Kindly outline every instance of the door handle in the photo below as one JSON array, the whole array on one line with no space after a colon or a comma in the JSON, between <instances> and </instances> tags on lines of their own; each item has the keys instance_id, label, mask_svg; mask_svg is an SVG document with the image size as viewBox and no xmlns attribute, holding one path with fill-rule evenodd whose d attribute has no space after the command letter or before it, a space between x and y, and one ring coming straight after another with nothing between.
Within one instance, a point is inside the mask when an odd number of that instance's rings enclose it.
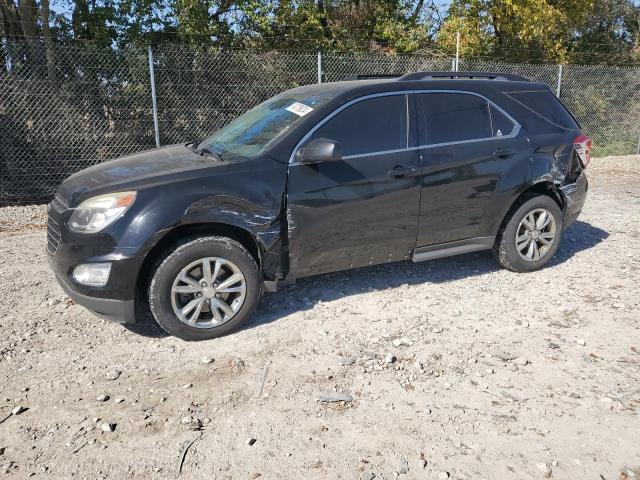
<instances>
[{"instance_id":1,"label":"door handle","mask_svg":"<svg viewBox=\"0 0 640 480\"><path fill-rule=\"evenodd\" d=\"M388 172L388 176L392 178L399 179L410 175L416 172L418 170L414 167L409 167L401 165L397 165Z\"/></svg>"},{"instance_id":2,"label":"door handle","mask_svg":"<svg viewBox=\"0 0 640 480\"><path fill-rule=\"evenodd\" d=\"M494 152L494 157L497 159L504 159L509 157L517 153L518 152L514 149L506 149L500 148Z\"/></svg>"}]
</instances>

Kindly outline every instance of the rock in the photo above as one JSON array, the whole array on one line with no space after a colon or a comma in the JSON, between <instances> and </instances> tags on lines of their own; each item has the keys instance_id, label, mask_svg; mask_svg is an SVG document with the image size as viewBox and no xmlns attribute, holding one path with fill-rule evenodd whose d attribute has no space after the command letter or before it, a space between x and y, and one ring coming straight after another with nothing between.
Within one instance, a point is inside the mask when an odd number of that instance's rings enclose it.
<instances>
[{"instance_id":1,"label":"rock","mask_svg":"<svg viewBox=\"0 0 640 480\"><path fill-rule=\"evenodd\" d=\"M501 351L501 352L494 353L493 356L503 361L511 361L517 358L517 355L513 354L513 353Z\"/></svg>"},{"instance_id":2,"label":"rock","mask_svg":"<svg viewBox=\"0 0 640 480\"><path fill-rule=\"evenodd\" d=\"M360 480L374 480L376 477L376 475L372 472L365 472L360 478Z\"/></svg>"},{"instance_id":3,"label":"rock","mask_svg":"<svg viewBox=\"0 0 640 480\"><path fill-rule=\"evenodd\" d=\"M96 397L96 401L101 402L105 402L109 400L110 398L110 396L105 394L101 394Z\"/></svg>"},{"instance_id":4,"label":"rock","mask_svg":"<svg viewBox=\"0 0 640 480\"><path fill-rule=\"evenodd\" d=\"M324 393L319 396L318 400L321 402L350 402L354 399L351 395L343 393L337 392L330 392L328 393Z\"/></svg>"},{"instance_id":5,"label":"rock","mask_svg":"<svg viewBox=\"0 0 640 480\"><path fill-rule=\"evenodd\" d=\"M189 383L182 386L183 389L188 389L192 387L194 385L191 383Z\"/></svg>"},{"instance_id":6,"label":"rock","mask_svg":"<svg viewBox=\"0 0 640 480\"><path fill-rule=\"evenodd\" d=\"M578 339L576 343L581 346L586 346L586 340L584 339Z\"/></svg>"},{"instance_id":7,"label":"rock","mask_svg":"<svg viewBox=\"0 0 640 480\"><path fill-rule=\"evenodd\" d=\"M450 479L450 473L446 471L442 471L438 473L438 479L443 480L447 480L449 477Z\"/></svg>"},{"instance_id":8,"label":"rock","mask_svg":"<svg viewBox=\"0 0 640 480\"><path fill-rule=\"evenodd\" d=\"M550 477L552 473L552 469L550 464L545 463L537 463L536 466L545 476L546 477Z\"/></svg>"},{"instance_id":9,"label":"rock","mask_svg":"<svg viewBox=\"0 0 640 480\"><path fill-rule=\"evenodd\" d=\"M400 460L400 466L398 470L398 473L401 474L407 474L409 470L409 465L407 459L403 457L401 457Z\"/></svg>"},{"instance_id":10,"label":"rock","mask_svg":"<svg viewBox=\"0 0 640 480\"><path fill-rule=\"evenodd\" d=\"M526 358L520 357L516 359L516 364L520 366L526 366L529 362Z\"/></svg>"},{"instance_id":11,"label":"rock","mask_svg":"<svg viewBox=\"0 0 640 480\"><path fill-rule=\"evenodd\" d=\"M401 338L393 339L392 344L397 347L404 346L411 346L413 343L408 338L404 337Z\"/></svg>"},{"instance_id":12,"label":"rock","mask_svg":"<svg viewBox=\"0 0 640 480\"><path fill-rule=\"evenodd\" d=\"M353 355L355 356L345 357L341 358L338 363L342 366L350 366L354 365L357 359L357 356Z\"/></svg>"},{"instance_id":13,"label":"rock","mask_svg":"<svg viewBox=\"0 0 640 480\"><path fill-rule=\"evenodd\" d=\"M549 326L554 326L562 328L570 328L571 324L567 321L559 319L554 319L549 322Z\"/></svg>"},{"instance_id":14,"label":"rock","mask_svg":"<svg viewBox=\"0 0 640 480\"><path fill-rule=\"evenodd\" d=\"M121 370L110 370L106 372L105 376L106 380L111 380L109 381L117 380L120 376L122 372Z\"/></svg>"},{"instance_id":15,"label":"rock","mask_svg":"<svg viewBox=\"0 0 640 480\"><path fill-rule=\"evenodd\" d=\"M117 404L123 403L126 400L123 398L117 397L119 398L115 398L114 402Z\"/></svg>"},{"instance_id":16,"label":"rock","mask_svg":"<svg viewBox=\"0 0 640 480\"><path fill-rule=\"evenodd\" d=\"M201 363L204 364L210 364L214 362L215 360L211 357L207 356L203 356L201 359Z\"/></svg>"},{"instance_id":17,"label":"rock","mask_svg":"<svg viewBox=\"0 0 640 480\"><path fill-rule=\"evenodd\" d=\"M23 413L27 410L27 408L22 406L16 406L12 409L11 414L14 415L19 415Z\"/></svg>"},{"instance_id":18,"label":"rock","mask_svg":"<svg viewBox=\"0 0 640 480\"><path fill-rule=\"evenodd\" d=\"M104 432L113 432L115 429L117 424L109 422L104 422L106 423L102 423L100 429Z\"/></svg>"},{"instance_id":19,"label":"rock","mask_svg":"<svg viewBox=\"0 0 640 480\"><path fill-rule=\"evenodd\" d=\"M430 331L435 334L439 334L443 332L443 328L438 326L436 327L435 327Z\"/></svg>"},{"instance_id":20,"label":"rock","mask_svg":"<svg viewBox=\"0 0 640 480\"><path fill-rule=\"evenodd\" d=\"M62 301L58 298L52 298L47 302L48 306L54 306L60 303Z\"/></svg>"},{"instance_id":21,"label":"rock","mask_svg":"<svg viewBox=\"0 0 640 480\"><path fill-rule=\"evenodd\" d=\"M186 416L181 418L180 423L184 425L189 424L193 421L193 418L190 416Z\"/></svg>"},{"instance_id":22,"label":"rock","mask_svg":"<svg viewBox=\"0 0 640 480\"><path fill-rule=\"evenodd\" d=\"M386 362L384 363L390 364L394 363L397 359L397 357L391 353L388 353L385 357L384 361Z\"/></svg>"},{"instance_id":23,"label":"rock","mask_svg":"<svg viewBox=\"0 0 640 480\"><path fill-rule=\"evenodd\" d=\"M257 439L253 438L250 438L246 440L246 444L250 446L252 446L256 443Z\"/></svg>"}]
</instances>

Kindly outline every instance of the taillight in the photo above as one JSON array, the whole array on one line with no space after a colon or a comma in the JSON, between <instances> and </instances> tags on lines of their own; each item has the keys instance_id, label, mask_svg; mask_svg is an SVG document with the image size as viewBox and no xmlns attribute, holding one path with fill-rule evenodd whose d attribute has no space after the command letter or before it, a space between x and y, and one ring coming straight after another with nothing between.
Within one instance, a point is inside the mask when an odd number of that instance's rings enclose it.
<instances>
[{"instance_id":1,"label":"taillight","mask_svg":"<svg viewBox=\"0 0 640 480\"><path fill-rule=\"evenodd\" d=\"M583 134L579 134L573 141L574 147L577 153L583 168L586 168L589 163L591 159L590 153L592 146L592 140L587 136Z\"/></svg>"}]
</instances>

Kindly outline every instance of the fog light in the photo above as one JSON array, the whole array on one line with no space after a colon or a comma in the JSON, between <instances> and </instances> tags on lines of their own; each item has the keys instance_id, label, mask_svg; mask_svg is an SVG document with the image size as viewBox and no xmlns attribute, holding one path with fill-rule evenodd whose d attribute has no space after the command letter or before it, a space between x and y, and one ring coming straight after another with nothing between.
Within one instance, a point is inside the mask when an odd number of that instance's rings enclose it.
<instances>
[{"instance_id":1,"label":"fog light","mask_svg":"<svg viewBox=\"0 0 640 480\"><path fill-rule=\"evenodd\" d=\"M81 264L74 268L72 276L74 280L78 283L83 285L101 287L107 284L110 272L111 263L93 263L91 264Z\"/></svg>"}]
</instances>

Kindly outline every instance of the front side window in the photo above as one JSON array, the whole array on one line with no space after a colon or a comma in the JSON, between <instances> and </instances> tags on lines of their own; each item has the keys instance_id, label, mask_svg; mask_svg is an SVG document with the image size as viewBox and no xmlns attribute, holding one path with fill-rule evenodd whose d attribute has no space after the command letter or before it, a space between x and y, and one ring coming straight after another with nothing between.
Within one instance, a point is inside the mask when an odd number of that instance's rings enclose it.
<instances>
[{"instance_id":1,"label":"front side window","mask_svg":"<svg viewBox=\"0 0 640 480\"><path fill-rule=\"evenodd\" d=\"M310 140L317 138L325 138L339 142L343 156L357 155L406 148L407 144L407 96L403 94L371 98L360 101L346 108L337 114L315 131Z\"/></svg>"},{"instance_id":2,"label":"front side window","mask_svg":"<svg viewBox=\"0 0 640 480\"><path fill-rule=\"evenodd\" d=\"M211 136L195 145L197 149L205 149L216 153L227 159L238 159L254 157L259 154L274 140L296 125L303 117L330 100L330 97L311 96L303 96L285 93L272 98L262 103L238 117Z\"/></svg>"},{"instance_id":3,"label":"front side window","mask_svg":"<svg viewBox=\"0 0 640 480\"><path fill-rule=\"evenodd\" d=\"M458 93L431 93L420 95L425 119L427 145L489 138L493 136L489 106L488 102L484 99L474 95Z\"/></svg>"}]
</instances>

